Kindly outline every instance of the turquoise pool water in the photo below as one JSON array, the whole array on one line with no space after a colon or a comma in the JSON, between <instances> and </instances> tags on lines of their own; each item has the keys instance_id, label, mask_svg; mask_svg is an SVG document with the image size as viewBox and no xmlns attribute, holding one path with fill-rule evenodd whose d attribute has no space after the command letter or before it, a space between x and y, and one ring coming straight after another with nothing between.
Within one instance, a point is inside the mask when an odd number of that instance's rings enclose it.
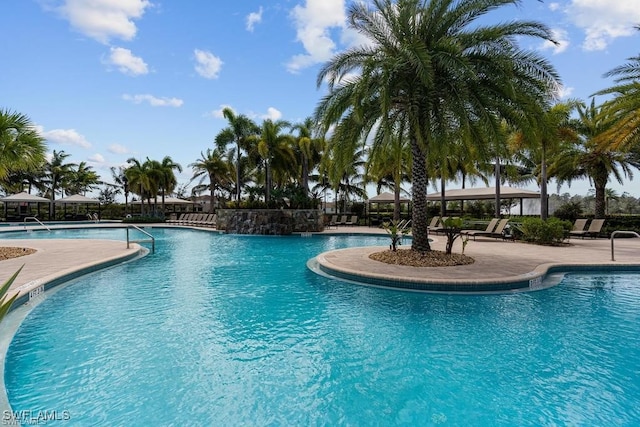
<instances>
[{"instance_id":1,"label":"turquoise pool water","mask_svg":"<svg viewBox=\"0 0 640 427\"><path fill-rule=\"evenodd\" d=\"M478 296L420 294L356 286L318 276L306 269L305 262L321 251L350 246L388 243L385 237L253 237L217 235L194 231L155 229L157 253L134 262L91 275L49 296L25 319L7 351L4 380L13 411L44 410L67 411L70 418L59 425L565 425L637 425L640 421L640 276L627 274L570 274L555 288L531 293ZM123 230L112 230L115 238L122 239Z\"/></svg>"}]
</instances>

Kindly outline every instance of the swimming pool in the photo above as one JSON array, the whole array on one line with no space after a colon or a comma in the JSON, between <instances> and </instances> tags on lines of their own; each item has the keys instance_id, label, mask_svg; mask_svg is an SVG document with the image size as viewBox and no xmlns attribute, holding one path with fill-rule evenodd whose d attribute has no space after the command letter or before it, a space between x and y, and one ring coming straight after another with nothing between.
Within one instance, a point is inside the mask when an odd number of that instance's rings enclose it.
<instances>
[{"instance_id":1,"label":"swimming pool","mask_svg":"<svg viewBox=\"0 0 640 427\"><path fill-rule=\"evenodd\" d=\"M67 410L70 417L63 425L266 425L336 424L371 425L415 424L430 425L631 425L640 422L640 339L636 331L640 318L640 276L621 274L568 274L559 286L539 292L483 296L439 295L402 292L350 285L316 275L306 270L305 260L327 250L356 245L387 244L389 238L348 236L279 237L229 236L188 230L156 229L156 253L134 262L94 274L52 294L26 317L7 351L4 379L13 410ZM122 239L123 230L110 230L114 233Z\"/></svg>"}]
</instances>

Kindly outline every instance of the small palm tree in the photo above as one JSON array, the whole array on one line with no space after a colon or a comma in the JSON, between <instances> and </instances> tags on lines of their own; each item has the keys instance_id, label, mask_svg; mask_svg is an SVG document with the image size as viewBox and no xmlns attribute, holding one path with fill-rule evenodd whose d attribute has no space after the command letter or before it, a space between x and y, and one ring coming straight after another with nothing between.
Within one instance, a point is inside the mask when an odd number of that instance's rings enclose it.
<instances>
[{"instance_id":1,"label":"small palm tree","mask_svg":"<svg viewBox=\"0 0 640 427\"><path fill-rule=\"evenodd\" d=\"M189 165L193 171L192 181L199 178L201 185L205 177L209 179L210 201L209 213L214 213L216 201L215 196L216 189L228 182L229 169L223 152L219 149L212 150L207 148L206 152L201 152L201 157L195 162Z\"/></svg>"}]
</instances>

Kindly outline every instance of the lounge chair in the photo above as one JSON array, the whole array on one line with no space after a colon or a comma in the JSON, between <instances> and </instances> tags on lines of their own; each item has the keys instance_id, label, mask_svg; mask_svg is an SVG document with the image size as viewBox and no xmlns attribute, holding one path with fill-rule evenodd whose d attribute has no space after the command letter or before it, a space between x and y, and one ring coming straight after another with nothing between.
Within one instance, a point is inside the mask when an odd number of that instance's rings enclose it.
<instances>
[{"instance_id":1,"label":"lounge chair","mask_svg":"<svg viewBox=\"0 0 640 427\"><path fill-rule=\"evenodd\" d=\"M445 227L445 221L449 219L449 217L439 217L439 222L437 226L433 227L428 226L428 232L436 233L437 234L441 232L442 232Z\"/></svg>"},{"instance_id":2,"label":"lounge chair","mask_svg":"<svg viewBox=\"0 0 640 427\"><path fill-rule=\"evenodd\" d=\"M571 231L569 236L578 236L583 238L588 236L594 238L598 236L601 231L603 225L606 219L593 219L589 225L589 227L587 230L577 231Z\"/></svg>"},{"instance_id":3,"label":"lounge chair","mask_svg":"<svg viewBox=\"0 0 640 427\"><path fill-rule=\"evenodd\" d=\"M176 223L182 225L188 224L187 223L191 220L192 220L195 214L193 213L186 213L185 215L181 217L181 219Z\"/></svg>"},{"instance_id":4,"label":"lounge chair","mask_svg":"<svg viewBox=\"0 0 640 427\"><path fill-rule=\"evenodd\" d=\"M439 223L440 219L440 217L438 216L433 216L428 226L427 227L428 231L431 231L437 227Z\"/></svg>"},{"instance_id":5,"label":"lounge chair","mask_svg":"<svg viewBox=\"0 0 640 427\"><path fill-rule=\"evenodd\" d=\"M327 225L327 229L328 228L334 227L337 228L338 222L338 215L332 215L331 219L330 220Z\"/></svg>"},{"instance_id":6,"label":"lounge chair","mask_svg":"<svg viewBox=\"0 0 640 427\"><path fill-rule=\"evenodd\" d=\"M358 216L356 215L352 215L350 219L351 220L346 221L345 224L345 225L349 226L353 226L358 224Z\"/></svg>"},{"instance_id":7,"label":"lounge chair","mask_svg":"<svg viewBox=\"0 0 640 427\"><path fill-rule=\"evenodd\" d=\"M342 215L340 218L339 222L337 222L337 225L346 225L348 216L346 215Z\"/></svg>"},{"instance_id":8,"label":"lounge chair","mask_svg":"<svg viewBox=\"0 0 640 427\"><path fill-rule=\"evenodd\" d=\"M487 236L491 236L496 228L500 218L493 218L488 224L485 230L470 230L472 229L465 230L461 230L461 234L469 237L473 237L474 241L476 238L476 236L480 236L484 235Z\"/></svg>"},{"instance_id":9,"label":"lounge chair","mask_svg":"<svg viewBox=\"0 0 640 427\"><path fill-rule=\"evenodd\" d=\"M505 218L507 219L500 219L498 223L498 224L494 230L490 235L491 237L498 238L502 238L504 239L506 237L504 232L507 224L509 222L509 218Z\"/></svg>"},{"instance_id":10,"label":"lounge chair","mask_svg":"<svg viewBox=\"0 0 640 427\"><path fill-rule=\"evenodd\" d=\"M183 213L176 219L170 219L165 222L173 224L178 223L182 221L186 214L187 213Z\"/></svg>"},{"instance_id":11,"label":"lounge chair","mask_svg":"<svg viewBox=\"0 0 640 427\"><path fill-rule=\"evenodd\" d=\"M585 231L588 220L589 219L576 219L573 226L572 230L569 232L577 232L581 233L581 232Z\"/></svg>"}]
</instances>

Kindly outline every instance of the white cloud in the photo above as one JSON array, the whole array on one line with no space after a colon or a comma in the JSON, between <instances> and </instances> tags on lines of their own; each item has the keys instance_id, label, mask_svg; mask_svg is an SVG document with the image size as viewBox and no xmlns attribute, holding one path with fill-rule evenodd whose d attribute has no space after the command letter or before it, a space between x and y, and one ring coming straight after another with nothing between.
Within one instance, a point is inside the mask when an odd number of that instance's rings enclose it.
<instances>
[{"instance_id":1,"label":"white cloud","mask_svg":"<svg viewBox=\"0 0 640 427\"><path fill-rule=\"evenodd\" d=\"M194 53L197 64L195 67L196 72L201 76L208 79L217 79L223 63L221 59L210 52L195 49Z\"/></svg>"},{"instance_id":2,"label":"white cloud","mask_svg":"<svg viewBox=\"0 0 640 427\"><path fill-rule=\"evenodd\" d=\"M159 98L149 94L139 94L135 95L123 94L122 99L132 102L135 104L140 104L146 101L150 105L156 107L160 106L161 107L167 106L172 107L179 107L183 105L183 100L176 98L166 98L168 97Z\"/></svg>"},{"instance_id":3,"label":"white cloud","mask_svg":"<svg viewBox=\"0 0 640 427\"><path fill-rule=\"evenodd\" d=\"M270 107L267 109L267 113L261 116L262 119L270 119L274 121L278 120L282 117L282 113L274 107Z\"/></svg>"},{"instance_id":4,"label":"white cloud","mask_svg":"<svg viewBox=\"0 0 640 427\"><path fill-rule=\"evenodd\" d=\"M128 49L117 47L111 47L110 51L110 55L107 61L104 61L109 65L116 66L121 73L135 76L149 73L147 64L139 57L134 56L130 50Z\"/></svg>"},{"instance_id":5,"label":"white cloud","mask_svg":"<svg viewBox=\"0 0 640 427\"><path fill-rule=\"evenodd\" d=\"M583 49L588 51L603 50L616 38L634 35L638 33L634 27L640 20L640 6L637 1L625 0L612 1L608 0L572 0L570 5L564 10L568 17L577 27L585 31L585 39L582 45Z\"/></svg>"},{"instance_id":6,"label":"white cloud","mask_svg":"<svg viewBox=\"0 0 640 427\"><path fill-rule=\"evenodd\" d=\"M540 48L544 50L551 49L553 52L553 54L558 54L564 52L568 47L570 45L568 33L567 31L560 29L553 29L552 32L553 39L558 43L556 44L549 41L544 41Z\"/></svg>"},{"instance_id":7,"label":"white cloud","mask_svg":"<svg viewBox=\"0 0 640 427\"><path fill-rule=\"evenodd\" d=\"M135 37L137 30L134 20L141 18L147 8L153 4L147 0L63 0L62 5L58 7L58 11L67 19L73 28L79 32L102 43L108 43L111 38L118 38L124 40L130 40Z\"/></svg>"},{"instance_id":8,"label":"white cloud","mask_svg":"<svg viewBox=\"0 0 640 427\"><path fill-rule=\"evenodd\" d=\"M82 134L78 133L75 129L57 129L46 131L40 126L36 126L40 134L43 137L48 141L57 144L78 146L84 148L90 148L91 145Z\"/></svg>"},{"instance_id":9,"label":"white cloud","mask_svg":"<svg viewBox=\"0 0 640 427\"><path fill-rule=\"evenodd\" d=\"M101 165L105 163L105 158L100 153L96 153L93 155L88 157L88 162L89 162L96 165Z\"/></svg>"},{"instance_id":10,"label":"white cloud","mask_svg":"<svg viewBox=\"0 0 640 427\"><path fill-rule=\"evenodd\" d=\"M560 7L561 7L559 3L554 2L549 4L549 9L552 11L556 11L560 9Z\"/></svg>"},{"instance_id":11,"label":"white cloud","mask_svg":"<svg viewBox=\"0 0 640 427\"><path fill-rule=\"evenodd\" d=\"M296 39L302 43L306 53L293 56L287 66L288 71L295 73L309 66L329 60L336 50L336 43L331 39L330 28L344 29L346 25L345 0L306 0L305 6L296 5L292 11L291 15L295 25L297 34Z\"/></svg>"},{"instance_id":12,"label":"white cloud","mask_svg":"<svg viewBox=\"0 0 640 427\"><path fill-rule=\"evenodd\" d=\"M122 145L118 144L111 144L107 149L110 153L117 154L128 154L132 152L129 149Z\"/></svg>"},{"instance_id":13,"label":"white cloud","mask_svg":"<svg viewBox=\"0 0 640 427\"><path fill-rule=\"evenodd\" d=\"M235 111L231 105L223 104L216 110L213 110L210 114L211 116L216 118L217 119L224 119L224 115L222 115L222 111L226 108L230 108L234 113L235 115Z\"/></svg>"},{"instance_id":14,"label":"white cloud","mask_svg":"<svg viewBox=\"0 0 640 427\"><path fill-rule=\"evenodd\" d=\"M255 24L259 23L262 21L262 17L263 9L261 5L258 11L259 12L253 12L248 15L246 19L246 27L247 31L253 32Z\"/></svg>"}]
</instances>

